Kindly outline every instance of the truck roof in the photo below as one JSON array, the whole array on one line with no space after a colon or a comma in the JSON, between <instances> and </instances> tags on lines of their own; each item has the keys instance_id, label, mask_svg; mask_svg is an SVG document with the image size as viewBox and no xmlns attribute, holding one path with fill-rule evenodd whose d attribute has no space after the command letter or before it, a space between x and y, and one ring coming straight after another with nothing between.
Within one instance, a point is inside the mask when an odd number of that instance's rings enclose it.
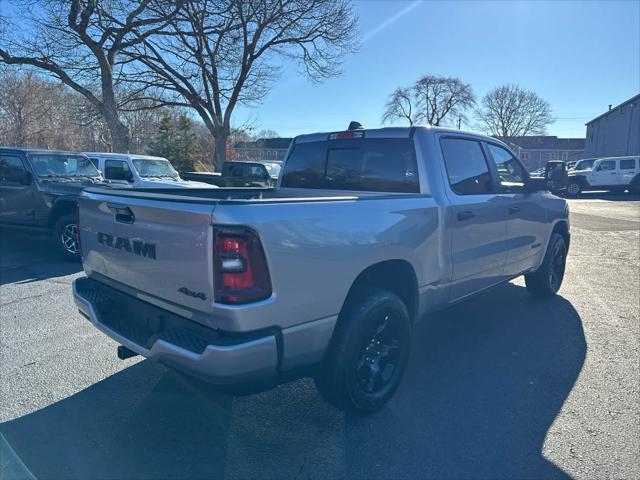
<instances>
[{"instance_id":1,"label":"truck roof","mask_svg":"<svg viewBox=\"0 0 640 480\"><path fill-rule=\"evenodd\" d=\"M166 158L148 155L140 154L117 153L105 152L83 152L85 155L89 156L109 158L120 159L127 159L125 158L134 159L148 159L163 160L168 161Z\"/></svg>"},{"instance_id":2,"label":"truck roof","mask_svg":"<svg viewBox=\"0 0 640 480\"><path fill-rule=\"evenodd\" d=\"M360 129L326 132L321 132L309 134L304 134L296 136L293 140L293 144L328 140L331 135L349 131L350 132L362 132L365 138L407 138L412 136L416 129L420 129L434 133L452 133L468 135L489 140L503 144L500 140L482 134L450 128L429 126L430 125L423 125L419 126L399 127L387 127L371 129Z\"/></svg>"},{"instance_id":3,"label":"truck roof","mask_svg":"<svg viewBox=\"0 0 640 480\"><path fill-rule=\"evenodd\" d=\"M0 147L0 152L20 152L26 154L56 154L79 155L85 155L81 152L70 151L53 149L37 148L10 147Z\"/></svg>"}]
</instances>

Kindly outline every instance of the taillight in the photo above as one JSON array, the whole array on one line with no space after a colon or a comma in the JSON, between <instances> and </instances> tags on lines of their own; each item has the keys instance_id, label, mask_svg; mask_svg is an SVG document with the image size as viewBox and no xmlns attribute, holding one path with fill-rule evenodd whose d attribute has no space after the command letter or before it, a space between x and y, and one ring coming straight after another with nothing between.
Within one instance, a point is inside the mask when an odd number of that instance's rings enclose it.
<instances>
[{"instance_id":1,"label":"taillight","mask_svg":"<svg viewBox=\"0 0 640 480\"><path fill-rule=\"evenodd\" d=\"M80 222L79 205L76 205L76 232L77 242L78 254L81 255L81 251L80 234Z\"/></svg>"},{"instance_id":2,"label":"taillight","mask_svg":"<svg viewBox=\"0 0 640 480\"><path fill-rule=\"evenodd\" d=\"M214 273L215 301L220 303L235 304L248 303L264 299L270 296L272 292L268 269L262 245L256 233L246 227L214 227Z\"/></svg>"},{"instance_id":3,"label":"taillight","mask_svg":"<svg viewBox=\"0 0 640 480\"><path fill-rule=\"evenodd\" d=\"M357 131L349 130L347 131L338 132L330 134L328 138L329 140L344 139L349 139L364 138L364 131Z\"/></svg>"}]
</instances>

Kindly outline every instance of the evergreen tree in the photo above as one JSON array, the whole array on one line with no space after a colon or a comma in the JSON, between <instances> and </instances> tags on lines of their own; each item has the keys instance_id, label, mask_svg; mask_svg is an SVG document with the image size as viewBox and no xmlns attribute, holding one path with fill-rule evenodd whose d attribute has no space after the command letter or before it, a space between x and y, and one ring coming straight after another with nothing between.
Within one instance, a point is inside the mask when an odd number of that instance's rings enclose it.
<instances>
[{"instance_id":1,"label":"evergreen tree","mask_svg":"<svg viewBox=\"0 0 640 480\"><path fill-rule=\"evenodd\" d=\"M177 171L181 173L195 170L194 162L199 150L199 147L196 136L193 130L193 123L187 116L183 114L177 120L166 115L161 121L156 136L150 146L148 153L155 156L163 157L169 160Z\"/></svg>"}]
</instances>

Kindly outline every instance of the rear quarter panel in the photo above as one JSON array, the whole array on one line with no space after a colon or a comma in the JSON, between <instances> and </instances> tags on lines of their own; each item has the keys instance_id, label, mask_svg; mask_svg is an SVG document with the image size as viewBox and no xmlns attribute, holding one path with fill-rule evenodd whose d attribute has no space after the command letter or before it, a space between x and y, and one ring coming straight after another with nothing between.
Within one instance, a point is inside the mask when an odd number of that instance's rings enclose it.
<instances>
[{"instance_id":1,"label":"rear quarter panel","mask_svg":"<svg viewBox=\"0 0 640 480\"><path fill-rule=\"evenodd\" d=\"M378 262L394 259L406 260L414 267L419 287L438 282L441 270L438 261L442 254L438 230L438 209L433 198L427 195L384 195L367 199L294 203L234 205L222 203L213 212L213 224L244 225L253 228L260 236L266 255L272 282L273 294L270 299L253 304L235 307L216 304L216 308L228 324L222 328L233 330L247 330L264 327L265 318L282 328L337 315L353 282L364 269Z\"/></svg>"}]
</instances>

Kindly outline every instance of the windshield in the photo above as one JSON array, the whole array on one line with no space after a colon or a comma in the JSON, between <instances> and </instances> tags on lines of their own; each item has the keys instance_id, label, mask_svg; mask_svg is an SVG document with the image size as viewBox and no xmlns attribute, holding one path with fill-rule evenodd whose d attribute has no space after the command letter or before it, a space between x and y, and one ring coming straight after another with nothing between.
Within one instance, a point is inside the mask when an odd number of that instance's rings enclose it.
<instances>
[{"instance_id":1,"label":"windshield","mask_svg":"<svg viewBox=\"0 0 640 480\"><path fill-rule=\"evenodd\" d=\"M282 163L272 162L262 162L271 177L278 177L282 167Z\"/></svg>"},{"instance_id":2,"label":"windshield","mask_svg":"<svg viewBox=\"0 0 640 480\"><path fill-rule=\"evenodd\" d=\"M176 179L180 177L177 172L168 160L162 159L152 159L148 158L142 159L133 159L133 162L136 169L141 177L167 177Z\"/></svg>"},{"instance_id":3,"label":"windshield","mask_svg":"<svg viewBox=\"0 0 640 480\"><path fill-rule=\"evenodd\" d=\"M29 156L33 169L38 177L99 177L99 172L87 157L79 155L69 154L55 154L34 154Z\"/></svg>"},{"instance_id":4,"label":"windshield","mask_svg":"<svg viewBox=\"0 0 640 480\"><path fill-rule=\"evenodd\" d=\"M593 160L587 160L578 162L574 167L575 170L581 170L588 169L592 168L595 161L595 159L591 159Z\"/></svg>"}]
</instances>

